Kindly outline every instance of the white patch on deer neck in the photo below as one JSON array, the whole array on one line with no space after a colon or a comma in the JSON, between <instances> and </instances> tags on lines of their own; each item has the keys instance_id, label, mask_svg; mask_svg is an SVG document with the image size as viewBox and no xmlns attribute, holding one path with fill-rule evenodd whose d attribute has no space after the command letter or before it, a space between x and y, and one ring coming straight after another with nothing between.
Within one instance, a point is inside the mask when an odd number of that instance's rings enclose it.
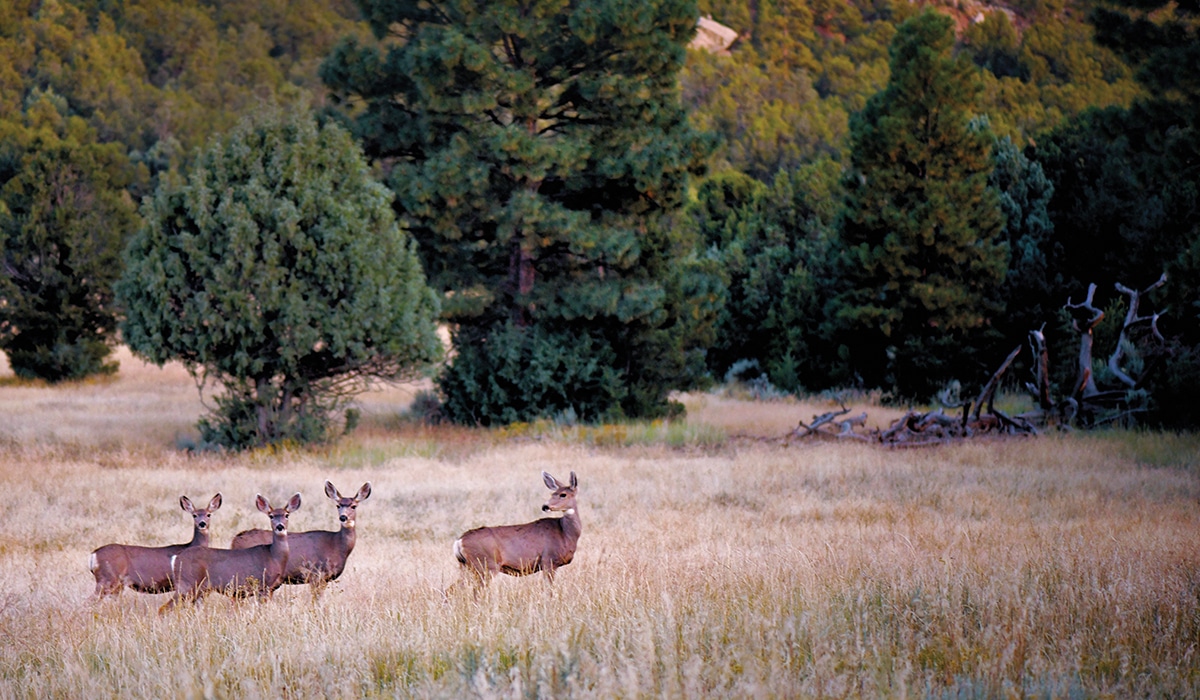
<instances>
[{"instance_id":1,"label":"white patch on deer neck","mask_svg":"<svg viewBox=\"0 0 1200 700\"><path fill-rule=\"evenodd\" d=\"M568 515L572 515L575 514L575 510L576 509L572 508L568 509L564 512Z\"/></svg>"}]
</instances>

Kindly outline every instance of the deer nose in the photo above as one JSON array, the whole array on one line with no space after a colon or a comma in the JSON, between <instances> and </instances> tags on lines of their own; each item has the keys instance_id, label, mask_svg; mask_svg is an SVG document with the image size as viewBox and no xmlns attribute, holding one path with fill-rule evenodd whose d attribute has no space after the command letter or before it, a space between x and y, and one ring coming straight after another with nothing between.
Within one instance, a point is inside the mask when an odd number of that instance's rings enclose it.
<instances>
[{"instance_id":1,"label":"deer nose","mask_svg":"<svg viewBox=\"0 0 1200 700\"><path fill-rule=\"evenodd\" d=\"M341 515L340 514L339 519L341 522L346 522L348 519L346 515Z\"/></svg>"},{"instance_id":2,"label":"deer nose","mask_svg":"<svg viewBox=\"0 0 1200 700\"><path fill-rule=\"evenodd\" d=\"M549 511L550 509L549 505L544 504L542 507L542 509L545 513L545 511Z\"/></svg>"},{"instance_id":3,"label":"deer nose","mask_svg":"<svg viewBox=\"0 0 1200 700\"><path fill-rule=\"evenodd\" d=\"M278 524L275 529L279 532L283 532L286 528L283 524Z\"/></svg>"},{"instance_id":4,"label":"deer nose","mask_svg":"<svg viewBox=\"0 0 1200 700\"><path fill-rule=\"evenodd\" d=\"M205 529L207 527L207 523L203 521L201 521L197 523L197 527L201 529Z\"/></svg>"}]
</instances>

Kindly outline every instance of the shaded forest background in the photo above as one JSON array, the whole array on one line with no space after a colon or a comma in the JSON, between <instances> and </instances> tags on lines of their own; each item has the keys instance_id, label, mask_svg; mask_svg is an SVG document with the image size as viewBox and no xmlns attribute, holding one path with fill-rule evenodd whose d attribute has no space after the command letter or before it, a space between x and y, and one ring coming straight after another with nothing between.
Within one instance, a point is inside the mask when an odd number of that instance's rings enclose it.
<instances>
[{"instance_id":1,"label":"shaded forest background","mask_svg":"<svg viewBox=\"0 0 1200 700\"><path fill-rule=\"evenodd\" d=\"M1183 427L1200 423L1191 395L1200 383L1200 264L1197 54L1193 1L1131 10L1089 2L1021 0L1000 7L957 2L937 9L951 20L951 44L938 49L940 24L910 24L906 36L916 52L908 63L897 32L924 7L893 0L704 0L697 10L736 30L740 37L727 54L692 50L680 75L680 97L695 128L720 136L706 176L693 181L685 207L671 215L693 257L717 265L724 298L703 362L709 379L752 379L768 391L816 391L835 388L880 389L895 400L928 400L951 380L977 387L1031 330L1045 328L1057 393L1069 396L1078 380L1077 339L1063 305L1097 284L1095 305L1108 313L1096 332L1096 379L1107 381L1102 357L1113 350L1126 309L1115 283L1144 289L1166 271L1169 282L1143 302L1143 311L1161 311L1160 334L1126 353L1127 362L1154 369L1121 405L1152 424ZM73 229L74 263L57 271L60 295L82 299L84 337L57 341L72 357L46 357L31 335L0 319L4 350L49 380L113 370L107 354L121 312L110 298L126 242L139 224L138 203L166 180L187 171L198 148L268 102L353 117L355 106L332 103L320 68L341 41L378 42L353 0L6 0L0 7L0 243L7 241L1 294L12 313L20 296L12 290L29 262L13 251L24 221L71 215L46 228ZM933 112L970 116L954 148L935 156L950 164L944 181L981 183L972 201L985 209L958 252L940 249L924 264L888 259L874 215L892 205L900 209L888 225L913 216L893 195L864 186L917 147L900 139L919 122L888 126L899 115L913 113L895 66L919 70L925 56L952 81ZM945 303L905 297L922 284Z\"/></svg>"}]
</instances>

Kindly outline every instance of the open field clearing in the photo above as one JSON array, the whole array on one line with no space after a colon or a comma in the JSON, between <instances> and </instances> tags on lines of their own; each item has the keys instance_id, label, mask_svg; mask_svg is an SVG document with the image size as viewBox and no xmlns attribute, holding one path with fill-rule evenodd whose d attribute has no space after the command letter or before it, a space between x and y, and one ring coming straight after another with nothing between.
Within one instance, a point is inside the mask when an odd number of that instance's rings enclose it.
<instances>
[{"instance_id":1,"label":"open field clearing","mask_svg":"<svg viewBox=\"0 0 1200 700\"><path fill-rule=\"evenodd\" d=\"M1200 697L1200 442L1196 437L1118 432L898 451L848 444L780 445L743 436L778 436L829 407L813 404L751 404L710 395L690 397L686 426L487 431L415 426L399 418L415 388L390 389L364 396L362 428L336 444L312 450L190 456L174 448L203 409L186 371L146 366L122 351L118 377L57 388L17 383L0 368L0 697L97 697L988 697ZM211 596L196 607L158 615L168 596L133 593L93 603L88 553L104 543L167 544L189 539L192 521L178 506L180 494L204 504L219 490L225 503L212 517L213 543L223 547L241 529L267 526L252 502L258 492L279 503L298 490L305 500L291 519L291 531L335 528L334 506L320 491L326 478L347 494L370 480L374 492L358 509L358 543L345 572L316 603L303 587L284 587L265 605ZM549 588L540 577L497 579L477 603L466 591L445 601L442 592L459 575L450 544L467 528L535 520L547 495L542 469L563 480L577 472L583 532L576 557ZM872 407L873 421L891 413Z\"/></svg>"}]
</instances>

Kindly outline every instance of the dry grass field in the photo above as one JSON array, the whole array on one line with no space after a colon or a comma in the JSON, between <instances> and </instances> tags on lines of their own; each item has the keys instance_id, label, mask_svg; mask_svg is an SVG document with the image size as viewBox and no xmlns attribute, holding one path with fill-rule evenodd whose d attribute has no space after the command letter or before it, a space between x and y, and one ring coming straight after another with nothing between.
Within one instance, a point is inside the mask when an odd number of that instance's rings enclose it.
<instances>
[{"instance_id":1,"label":"dry grass field","mask_svg":"<svg viewBox=\"0 0 1200 700\"><path fill-rule=\"evenodd\" d=\"M779 436L828 406L791 403L753 404L713 395L691 396L686 424L491 431L418 427L399 418L413 396L411 386L364 396L364 422L355 434L316 450L189 456L175 448L203 408L182 369L146 366L122 352L119 376L60 388L19 383L0 365L0 698L619 697L925 697L952 698L1199 697L1200 685L1200 441L1196 437L1119 432L899 451L844 444L783 445L751 436ZM222 491L225 505L213 516L213 540L223 546L238 530L267 524L252 504L256 492L278 501L299 490L305 499L290 529L335 528L334 506L321 493L326 478L347 494L370 480L374 493L358 510L359 542L342 577L316 602L300 587L284 587L265 605L211 596L199 605L159 616L166 595L125 594L95 603L88 553L104 543L163 544L188 540L192 521L177 505L181 493L200 503ZM584 530L575 560L550 587L540 578L499 578L479 600L441 593L458 575L450 543L469 527L534 520L547 494L539 472L578 473Z\"/></svg>"}]
</instances>

